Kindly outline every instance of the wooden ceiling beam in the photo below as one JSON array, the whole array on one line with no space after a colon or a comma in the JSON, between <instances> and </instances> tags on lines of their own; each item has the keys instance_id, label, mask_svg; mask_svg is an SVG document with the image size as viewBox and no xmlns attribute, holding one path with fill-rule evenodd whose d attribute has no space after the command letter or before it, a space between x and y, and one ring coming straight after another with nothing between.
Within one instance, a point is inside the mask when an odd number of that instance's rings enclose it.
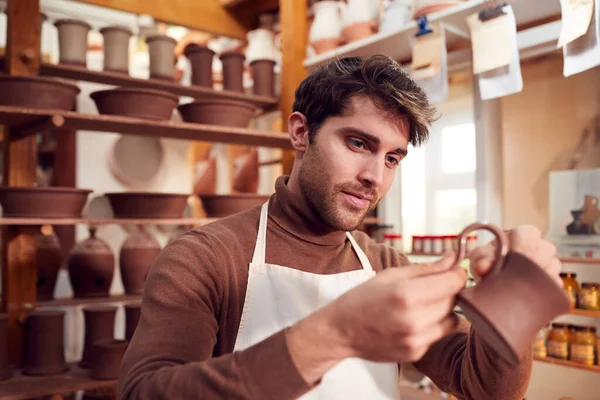
<instances>
[{"instance_id":1,"label":"wooden ceiling beam","mask_svg":"<svg viewBox=\"0 0 600 400\"><path fill-rule=\"evenodd\" d=\"M80 2L119 10L136 14L147 14L159 21L232 38L245 39L247 32L257 26L258 20L256 12L249 12L250 8L229 9L223 6L220 0L171 0L167 1L161 0L75 0Z\"/></svg>"},{"instance_id":2,"label":"wooden ceiling beam","mask_svg":"<svg viewBox=\"0 0 600 400\"><path fill-rule=\"evenodd\" d=\"M235 9L241 5L251 6L257 15L261 13L275 11L279 9L279 0L219 0L221 4L225 7L229 9Z\"/></svg>"}]
</instances>

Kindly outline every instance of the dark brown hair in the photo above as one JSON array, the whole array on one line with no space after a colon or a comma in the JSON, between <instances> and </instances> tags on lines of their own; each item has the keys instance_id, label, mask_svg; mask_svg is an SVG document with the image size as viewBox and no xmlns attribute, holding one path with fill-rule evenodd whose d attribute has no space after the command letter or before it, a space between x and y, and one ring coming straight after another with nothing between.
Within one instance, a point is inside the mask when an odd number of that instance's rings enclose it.
<instances>
[{"instance_id":1,"label":"dark brown hair","mask_svg":"<svg viewBox=\"0 0 600 400\"><path fill-rule=\"evenodd\" d=\"M366 58L349 57L336 60L318 68L302 81L295 93L295 100L292 111L302 113L306 118L311 142L321 126L328 117L342 115L349 103L350 98L356 95L364 95L371 99L376 106L396 117L404 116L408 119L410 126L409 142L414 146L422 145L428 138L430 125L435 119L435 109L429 102L425 93L401 67L392 58L382 55L377 55Z\"/></svg>"}]
</instances>

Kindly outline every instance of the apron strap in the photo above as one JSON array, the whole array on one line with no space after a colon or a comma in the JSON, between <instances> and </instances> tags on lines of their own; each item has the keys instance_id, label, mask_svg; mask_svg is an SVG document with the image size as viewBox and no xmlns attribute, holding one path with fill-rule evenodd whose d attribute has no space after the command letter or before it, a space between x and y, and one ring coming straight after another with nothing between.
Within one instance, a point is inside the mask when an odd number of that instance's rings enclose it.
<instances>
[{"instance_id":1,"label":"apron strap","mask_svg":"<svg viewBox=\"0 0 600 400\"><path fill-rule=\"evenodd\" d=\"M369 271L373 271L372 267L367 257L355 240L352 235L348 232L346 232L346 236L350 241L354 250L358 257L361 263L364 270Z\"/></svg>"},{"instance_id":2,"label":"apron strap","mask_svg":"<svg viewBox=\"0 0 600 400\"><path fill-rule=\"evenodd\" d=\"M269 200L262 205L259 223L257 239L256 242L254 252L252 259L252 264L265 264L266 244L266 236L268 216L268 210ZM353 237L349 232L346 232L346 236L350 241L353 248L359 259L364 270L371 271L373 270L371 265L368 259Z\"/></svg>"},{"instance_id":3,"label":"apron strap","mask_svg":"<svg viewBox=\"0 0 600 400\"><path fill-rule=\"evenodd\" d=\"M269 200L262 205L259 223L258 233L253 256L252 260L252 264L265 264L266 242L266 237L268 214L268 208Z\"/></svg>"}]
</instances>

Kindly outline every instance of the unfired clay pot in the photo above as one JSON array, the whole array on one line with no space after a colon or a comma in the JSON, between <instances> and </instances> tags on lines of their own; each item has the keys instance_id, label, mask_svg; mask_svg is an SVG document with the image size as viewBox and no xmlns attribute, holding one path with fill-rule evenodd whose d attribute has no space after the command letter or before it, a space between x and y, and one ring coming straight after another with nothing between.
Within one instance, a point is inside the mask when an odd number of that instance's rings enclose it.
<instances>
[{"instance_id":1,"label":"unfired clay pot","mask_svg":"<svg viewBox=\"0 0 600 400\"><path fill-rule=\"evenodd\" d=\"M61 310L38 310L29 314L25 325L24 355L22 373L26 375L43 376L63 373L69 369L65 359L64 342L64 318L65 312Z\"/></svg>"},{"instance_id":2,"label":"unfired clay pot","mask_svg":"<svg viewBox=\"0 0 600 400\"><path fill-rule=\"evenodd\" d=\"M36 298L40 301L44 301L53 299L57 277L61 266L62 258L61 246L57 235L51 230L48 232L40 232L36 237L36 256L37 278L37 283L36 287L37 291Z\"/></svg>"},{"instance_id":3,"label":"unfired clay pot","mask_svg":"<svg viewBox=\"0 0 600 400\"><path fill-rule=\"evenodd\" d=\"M87 200L88 196L92 191L82 189L62 187L28 187L0 186L0 202L4 217L34 217L63 218L79 218Z\"/></svg>"},{"instance_id":4,"label":"unfired clay pot","mask_svg":"<svg viewBox=\"0 0 600 400\"><path fill-rule=\"evenodd\" d=\"M185 56L189 59L191 66L191 84L194 85L212 88L213 84L212 73L212 69L213 59L215 52L206 46L201 46L193 43L186 46L184 50Z\"/></svg>"},{"instance_id":5,"label":"unfired clay pot","mask_svg":"<svg viewBox=\"0 0 600 400\"><path fill-rule=\"evenodd\" d=\"M146 40L149 49L150 67L150 78L174 80L175 66L175 52L176 40L166 35L158 34L147 37Z\"/></svg>"},{"instance_id":6,"label":"unfired clay pot","mask_svg":"<svg viewBox=\"0 0 600 400\"><path fill-rule=\"evenodd\" d=\"M245 55L238 51L228 51L221 53L220 58L222 63L223 81L223 89L238 92L244 92L243 82L243 78Z\"/></svg>"},{"instance_id":7,"label":"unfired clay pot","mask_svg":"<svg viewBox=\"0 0 600 400\"><path fill-rule=\"evenodd\" d=\"M509 241L504 231L493 225L476 223L468 226L459 236L459 244L456 265L465 257L467 235L478 228L488 230L494 234L498 242L495 266L477 285L463 289L457 296L457 303L480 337L497 351L499 355L509 363L516 364L531 347L531 342L539 331L557 316L567 313L570 309L570 302L562 287L555 283L543 269L521 253L509 251Z\"/></svg>"},{"instance_id":8,"label":"unfired clay pot","mask_svg":"<svg viewBox=\"0 0 600 400\"><path fill-rule=\"evenodd\" d=\"M115 115L156 120L168 120L171 118L174 108L178 105L179 97L168 92L160 90L141 88L118 87L120 88L96 91L89 95L93 99L100 114Z\"/></svg>"},{"instance_id":9,"label":"unfired clay pot","mask_svg":"<svg viewBox=\"0 0 600 400\"><path fill-rule=\"evenodd\" d=\"M269 199L270 195L263 195L248 193L237 193L239 194L223 195L198 195L206 212L207 218L221 218L259 206L265 203Z\"/></svg>"},{"instance_id":10,"label":"unfired clay pot","mask_svg":"<svg viewBox=\"0 0 600 400\"><path fill-rule=\"evenodd\" d=\"M103 45L104 51L103 70L108 71L119 72L128 74L129 68L129 43L132 32L129 28L121 26L111 26L100 29L100 32L103 36Z\"/></svg>"},{"instance_id":11,"label":"unfired clay pot","mask_svg":"<svg viewBox=\"0 0 600 400\"><path fill-rule=\"evenodd\" d=\"M116 192L112 193L104 193L111 205L115 218L182 218L189 194L175 193L147 192Z\"/></svg>"},{"instance_id":12,"label":"unfired clay pot","mask_svg":"<svg viewBox=\"0 0 600 400\"><path fill-rule=\"evenodd\" d=\"M94 346L94 351L95 357L90 375L93 379L104 380L118 379L122 359L127 348L128 342L125 340L111 339L95 341Z\"/></svg>"},{"instance_id":13,"label":"unfired clay pot","mask_svg":"<svg viewBox=\"0 0 600 400\"><path fill-rule=\"evenodd\" d=\"M82 358L78 365L83 368L88 368L92 367L96 359L96 355L94 345L97 341L107 339L112 340L114 336L115 321L117 306L89 306L83 308L85 324L85 329L84 348Z\"/></svg>"},{"instance_id":14,"label":"unfired clay pot","mask_svg":"<svg viewBox=\"0 0 600 400\"><path fill-rule=\"evenodd\" d=\"M11 377L13 373L10 365L8 353L8 314L2 312L0 315L0 381L5 380Z\"/></svg>"},{"instance_id":15,"label":"unfired clay pot","mask_svg":"<svg viewBox=\"0 0 600 400\"><path fill-rule=\"evenodd\" d=\"M141 314L141 303L131 303L124 305L125 315L125 339L130 342L139 322Z\"/></svg>"},{"instance_id":16,"label":"unfired clay pot","mask_svg":"<svg viewBox=\"0 0 600 400\"><path fill-rule=\"evenodd\" d=\"M139 294L143 293L146 276L152 264L160 252L161 247L157 240L150 234L146 232L139 232L130 235L124 242L120 250L119 262L122 281L126 294Z\"/></svg>"},{"instance_id":17,"label":"unfired clay pot","mask_svg":"<svg viewBox=\"0 0 600 400\"><path fill-rule=\"evenodd\" d=\"M245 193L256 193L259 185L259 169L258 148L253 147L246 153L236 158L234 162L233 189L238 192Z\"/></svg>"},{"instance_id":18,"label":"unfired clay pot","mask_svg":"<svg viewBox=\"0 0 600 400\"><path fill-rule=\"evenodd\" d=\"M252 73L253 83L253 93L256 95L260 95L274 97L275 95L275 77L274 68L276 63L272 60L265 59L263 60L254 60L250 65Z\"/></svg>"},{"instance_id":19,"label":"unfired clay pot","mask_svg":"<svg viewBox=\"0 0 600 400\"><path fill-rule=\"evenodd\" d=\"M83 21L71 19L62 19L55 21L55 27L57 27L59 39L59 62L65 64L72 64L86 67L87 43L88 34L92 27L87 23Z\"/></svg>"},{"instance_id":20,"label":"unfired clay pot","mask_svg":"<svg viewBox=\"0 0 600 400\"><path fill-rule=\"evenodd\" d=\"M95 235L96 228L90 228L90 237L75 245L71 251L67 262L70 281L73 288L74 296L79 298L96 297L108 297L114 273L115 259L113 252L106 242Z\"/></svg>"},{"instance_id":21,"label":"unfired clay pot","mask_svg":"<svg viewBox=\"0 0 600 400\"><path fill-rule=\"evenodd\" d=\"M224 99L197 99L192 102L178 106L178 110L185 122L243 128L247 128L255 113L257 107L252 104L244 101Z\"/></svg>"},{"instance_id":22,"label":"unfired clay pot","mask_svg":"<svg viewBox=\"0 0 600 400\"><path fill-rule=\"evenodd\" d=\"M73 109L75 104L76 98L81 91L74 81L50 77L2 75L0 78L0 105L44 109L64 110L69 111Z\"/></svg>"}]
</instances>

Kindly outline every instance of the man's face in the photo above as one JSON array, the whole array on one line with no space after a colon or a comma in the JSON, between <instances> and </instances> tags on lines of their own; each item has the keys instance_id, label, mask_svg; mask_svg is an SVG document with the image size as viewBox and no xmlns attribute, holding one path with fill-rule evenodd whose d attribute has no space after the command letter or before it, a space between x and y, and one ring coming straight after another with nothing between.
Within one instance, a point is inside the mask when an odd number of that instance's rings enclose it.
<instances>
[{"instance_id":1,"label":"man's face","mask_svg":"<svg viewBox=\"0 0 600 400\"><path fill-rule=\"evenodd\" d=\"M298 176L301 191L327 224L338 230L351 231L358 228L367 214L376 206L389 189L393 181L398 164L406 156L409 139L409 125L406 119L393 118L373 104L369 98L356 96L351 99L350 105L344 115L327 118L304 153L299 167Z\"/></svg>"}]
</instances>

